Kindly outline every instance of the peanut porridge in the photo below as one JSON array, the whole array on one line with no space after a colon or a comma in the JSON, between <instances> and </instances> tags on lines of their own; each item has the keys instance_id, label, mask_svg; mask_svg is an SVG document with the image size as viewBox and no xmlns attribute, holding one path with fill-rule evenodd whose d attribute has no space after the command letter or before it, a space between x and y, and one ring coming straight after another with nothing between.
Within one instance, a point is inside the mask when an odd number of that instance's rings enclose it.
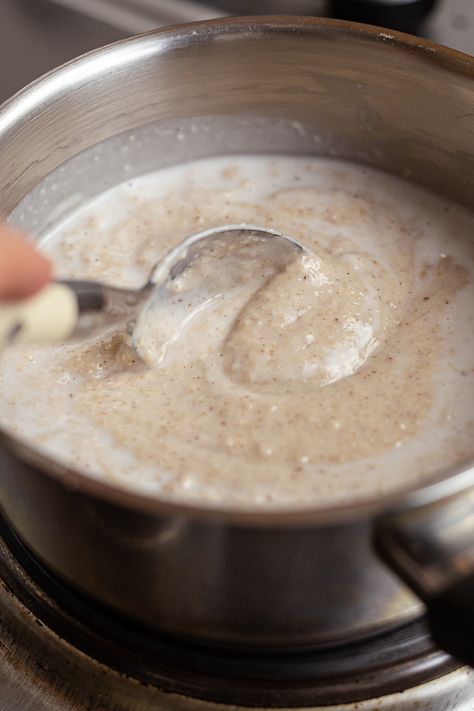
<instances>
[{"instance_id":1,"label":"peanut porridge","mask_svg":"<svg viewBox=\"0 0 474 711\"><path fill-rule=\"evenodd\" d=\"M257 259L239 280L239 261L212 265L194 307L183 306L182 294L193 290L185 280L169 303L160 302L154 314L153 346L147 363L141 362L119 330L89 342L47 347L17 347L2 354L0 399L2 427L60 460L96 478L159 498L232 508L324 506L376 496L423 480L435 470L455 464L473 453L474 354L474 216L465 209L409 183L363 166L317 158L243 156L207 159L162 170L114 188L83 208L41 240L44 251L53 258L57 276L99 279L119 286L140 287L158 258L187 235L217 225L244 222L282 230L300 241L310 251L284 267L266 271Z\"/></svg>"}]
</instances>

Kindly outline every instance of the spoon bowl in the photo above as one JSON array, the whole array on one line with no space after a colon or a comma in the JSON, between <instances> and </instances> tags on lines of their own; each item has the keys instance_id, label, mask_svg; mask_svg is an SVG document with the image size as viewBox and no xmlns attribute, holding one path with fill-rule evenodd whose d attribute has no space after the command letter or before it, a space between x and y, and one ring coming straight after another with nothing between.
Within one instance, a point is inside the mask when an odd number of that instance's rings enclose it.
<instances>
[{"instance_id":1,"label":"spoon bowl","mask_svg":"<svg viewBox=\"0 0 474 711\"><path fill-rule=\"evenodd\" d=\"M237 311L267 280L283 270L300 255L305 253L304 247L294 239L274 230L268 230L252 225L226 225L192 235L167 254L150 275L147 301L138 309L136 318L128 324L130 344L142 361L150 365L157 365L163 361L170 347L182 334L196 317L206 311L210 318L202 327L217 329L223 312L208 311L219 301L227 300L224 312L229 315Z\"/></svg>"},{"instance_id":2,"label":"spoon bowl","mask_svg":"<svg viewBox=\"0 0 474 711\"><path fill-rule=\"evenodd\" d=\"M277 268L283 268L306 250L298 241L276 230L245 224L219 226L190 235L171 250L153 267L146 283L140 289L123 289L92 281L56 281L46 287L37 295L19 303L9 304L0 306L0 347L15 343L47 343L83 339L91 337L123 324L130 335L134 346L133 329L140 311L158 294L162 295L178 288L178 279L195 265L207 263L207 270L196 270L197 277L205 280L216 268L215 260L224 260L228 257L259 263L263 259L271 258Z\"/></svg>"}]
</instances>

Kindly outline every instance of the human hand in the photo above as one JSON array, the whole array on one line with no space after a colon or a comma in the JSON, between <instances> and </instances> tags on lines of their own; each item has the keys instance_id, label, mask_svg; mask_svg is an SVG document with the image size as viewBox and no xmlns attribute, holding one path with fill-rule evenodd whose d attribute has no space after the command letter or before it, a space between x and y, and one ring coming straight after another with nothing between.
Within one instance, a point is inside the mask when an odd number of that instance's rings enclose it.
<instances>
[{"instance_id":1,"label":"human hand","mask_svg":"<svg viewBox=\"0 0 474 711\"><path fill-rule=\"evenodd\" d=\"M5 224L0 224L0 300L19 300L31 296L41 289L52 277L52 265L44 256L40 254L30 242L20 233Z\"/></svg>"}]
</instances>

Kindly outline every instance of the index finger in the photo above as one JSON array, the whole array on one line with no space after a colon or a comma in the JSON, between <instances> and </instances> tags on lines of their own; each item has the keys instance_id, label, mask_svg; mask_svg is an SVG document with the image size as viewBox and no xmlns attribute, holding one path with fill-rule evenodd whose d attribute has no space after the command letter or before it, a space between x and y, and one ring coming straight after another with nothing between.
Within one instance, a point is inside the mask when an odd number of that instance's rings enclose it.
<instances>
[{"instance_id":1,"label":"index finger","mask_svg":"<svg viewBox=\"0 0 474 711\"><path fill-rule=\"evenodd\" d=\"M0 299L21 299L33 295L38 291L51 279L52 271L52 266L49 260L39 253L37 249L20 233L5 225L0 225Z\"/></svg>"}]
</instances>

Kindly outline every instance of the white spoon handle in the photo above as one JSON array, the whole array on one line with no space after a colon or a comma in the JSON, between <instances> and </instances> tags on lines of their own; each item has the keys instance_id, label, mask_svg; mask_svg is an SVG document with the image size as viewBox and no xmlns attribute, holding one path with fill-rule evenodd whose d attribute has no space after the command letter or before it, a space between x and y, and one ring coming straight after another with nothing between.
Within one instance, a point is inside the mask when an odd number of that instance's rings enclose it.
<instances>
[{"instance_id":1,"label":"white spoon handle","mask_svg":"<svg viewBox=\"0 0 474 711\"><path fill-rule=\"evenodd\" d=\"M70 280L53 282L40 291L37 295L20 302L10 303L0 303L0 350L12 343L51 343L88 338L106 331L110 327L128 323L134 316L138 308L148 297L153 285L147 284L139 290L118 288L91 281Z\"/></svg>"},{"instance_id":2,"label":"white spoon handle","mask_svg":"<svg viewBox=\"0 0 474 711\"><path fill-rule=\"evenodd\" d=\"M36 295L20 302L10 303L1 303L0 308L0 346L5 346L13 342L18 343L34 343L57 342L67 339L75 329L79 315L79 307L76 295L67 285L60 283L51 283L45 287Z\"/></svg>"}]
</instances>

